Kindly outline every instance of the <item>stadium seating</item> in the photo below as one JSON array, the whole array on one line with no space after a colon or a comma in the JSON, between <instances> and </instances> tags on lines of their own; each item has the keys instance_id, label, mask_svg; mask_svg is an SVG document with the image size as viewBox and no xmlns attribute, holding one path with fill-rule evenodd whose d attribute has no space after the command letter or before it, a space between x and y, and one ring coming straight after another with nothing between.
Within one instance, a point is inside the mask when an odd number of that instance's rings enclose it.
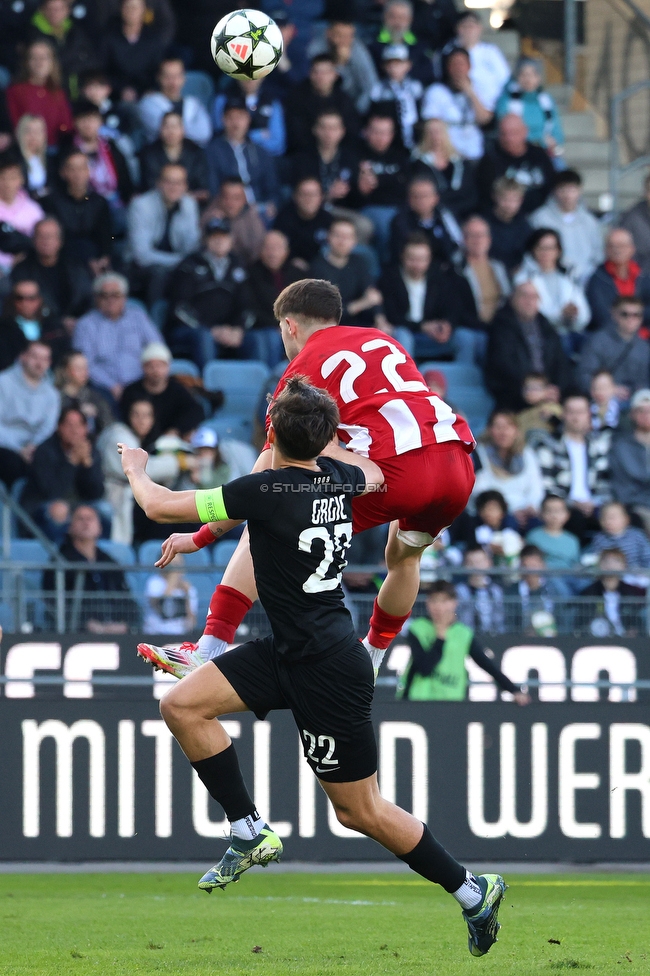
<instances>
[{"instance_id":1,"label":"stadium seating","mask_svg":"<svg viewBox=\"0 0 650 976\"><path fill-rule=\"evenodd\" d=\"M220 569L225 569L225 568L238 545L238 540L227 539L219 543L214 547L213 557L215 566Z\"/></svg>"},{"instance_id":2,"label":"stadium seating","mask_svg":"<svg viewBox=\"0 0 650 976\"><path fill-rule=\"evenodd\" d=\"M460 411L468 421L475 435L479 435L484 430L488 417L494 406L493 399L486 389L482 373L479 367L468 364L431 361L421 364L419 368L421 373L431 370L436 370L444 375L448 385L446 400L454 408Z\"/></svg>"},{"instance_id":3,"label":"stadium seating","mask_svg":"<svg viewBox=\"0 0 650 976\"><path fill-rule=\"evenodd\" d=\"M215 93L212 79L205 73L201 71L187 71L185 84L182 93L183 96L193 96L199 99L204 105L206 109L210 110Z\"/></svg>"},{"instance_id":4,"label":"stadium seating","mask_svg":"<svg viewBox=\"0 0 650 976\"><path fill-rule=\"evenodd\" d=\"M170 365L170 371L171 375L175 375L182 374L198 378L200 377L200 372L199 368L192 360L184 359L173 359Z\"/></svg>"},{"instance_id":5,"label":"stadium seating","mask_svg":"<svg viewBox=\"0 0 650 976\"><path fill-rule=\"evenodd\" d=\"M224 406L207 423L215 429L219 436L226 436L248 441L252 438L254 418L261 393L269 375L269 368L259 361L226 361L216 360L207 364L204 370L204 383L207 390L212 391L221 390L225 398Z\"/></svg>"}]
</instances>

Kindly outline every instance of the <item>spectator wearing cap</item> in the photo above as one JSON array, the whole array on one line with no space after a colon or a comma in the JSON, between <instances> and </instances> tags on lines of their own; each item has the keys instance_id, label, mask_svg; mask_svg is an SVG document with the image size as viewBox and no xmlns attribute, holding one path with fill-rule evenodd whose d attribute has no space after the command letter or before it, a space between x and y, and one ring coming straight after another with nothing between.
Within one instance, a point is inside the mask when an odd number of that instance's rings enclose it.
<instances>
[{"instance_id":1,"label":"spectator wearing cap","mask_svg":"<svg viewBox=\"0 0 650 976\"><path fill-rule=\"evenodd\" d=\"M496 313L503 305L511 293L512 289L506 269L502 263L489 257L492 242L489 224L480 216L469 217L463 226L464 260L461 272L469 284L474 302L476 318L486 326L491 323Z\"/></svg>"},{"instance_id":2,"label":"spectator wearing cap","mask_svg":"<svg viewBox=\"0 0 650 976\"><path fill-rule=\"evenodd\" d=\"M56 188L42 200L44 210L58 220L64 232L67 252L72 260L86 265L93 276L100 274L109 267L112 253L112 224L110 210L106 199L93 190L90 184L90 170L87 156L79 149L72 149L64 158L59 168L59 172L64 185L60 190Z\"/></svg>"},{"instance_id":3,"label":"spectator wearing cap","mask_svg":"<svg viewBox=\"0 0 650 976\"><path fill-rule=\"evenodd\" d=\"M616 395L618 400L626 402L635 391L645 388L648 381L650 361L650 349L647 341L640 337L639 331L643 323L643 301L637 297L618 296L613 304L608 325L587 337L580 356L577 369L577 378L580 389L585 393L589 392L592 379L597 373L605 370L611 374L616 385Z\"/></svg>"},{"instance_id":4,"label":"spectator wearing cap","mask_svg":"<svg viewBox=\"0 0 650 976\"><path fill-rule=\"evenodd\" d=\"M247 274L232 253L233 239L229 221L214 218L205 226L202 247L185 258L174 272L169 283L169 317L166 331L170 346L175 355L192 359L201 369L213 358L252 358L252 350L245 327L246 320L243 296L243 286Z\"/></svg>"},{"instance_id":5,"label":"spectator wearing cap","mask_svg":"<svg viewBox=\"0 0 650 976\"><path fill-rule=\"evenodd\" d=\"M259 79L230 79L224 92L217 95L213 108L214 131L218 133L223 130L223 108L230 98L243 99L250 116L250 125L249 134L250 140L274 157L282 156L286 149L286 133L284 111L281 101L270 92L266 83L266 78Z\"/></svg>"},{"instance_id":6,"label":"spectator wearing cap","mask_svg":"<svg viewBox=\"0 0 650 976\"><path fill-rule=\"evenodd\" d=\"M407 191L407 203L394 218L391 224L390 236L393 262L398 260L407 237L414 232L424 233L429 241L434 259L440 262L450 262L458 255L462 240L462 232L453 214L444 207L440 206L440 196L436 185L432 178L427 176L416 176L410 181Z\"/></svg>"},{"instance_id":7,"label":"spectator wearing cap","mask_svg":"<svg viewBox=\"0 0 650 976\"><path fill-rule=\"evenodd\" d=\"M448 42L442 50L443 57L450 53L456 46L468 51L470 62L470 79L474 90L480 94L482 103L488 110L493 111L503 88L510 76L510 68L502 52L496 45L482 41L483 23L479 14L465 8L458 16L456 23L456 37ZM436 2L433 7L439 6Z\"/></svg>"},{"instance_id":8,"label":"spectator wearing cap","mask_svg":"<svg viewBox=\"0 0 650 976\"><path fill-rule=\"evenodd\" d=\"M200 240L199 214L197 202L188 192L187 173L183 166L169 163L163 167L156 188L134 198L130 204L127 219L129 245L134 266L133 275L136 280L141 279L150 306L164 295L169 274L184 258L196 248Z\"/></svg>"},{"instance_id":9,"label":"spectator wearing cap","mask_svg":"<svg viewBox=\"0 0 650 976\"><path fill-rule=\"evenodd\" d=\"M141 356L143 349L151 342L161 342L161 336L150 318L140 307L127 303L128 291L128 280L123 276L112 272L97 277L92 287L97 308L78 319L72 346L86 356L91 380L101 391L109 395L114 403L119 402L125 386L142 376Z\"/></svg>"},{"instance_id":10,"label":"spectator wearing cap","mask_svg":"<svg viewBox=\"0 0 650 976\"><path fill-rule=\"evenodd\" d=\"M432 265L431 247L426 236L416 233L408 237L404 246L399 267L388 269L382 278L383 307L386 323L379 326L396 337L417 360L448 358L461 362L474 363L484 347L480 333L470 327L477 324L476 319L468 316L466 310L472 306L468 283L453 270L442 271Z\"/></svg>"},{"instance_id":11,"label":"spectator wearing cap","mask_svg":"<svg viewBox=\"0 0 650 976\"><path fill-rule=\"evenodd\" d=\"M567 169L557 173L555 177L553 190L546 203L530 215L530 223L535 228L548 228L556 231L561 238L564 265L582 286L603 260L604 254L602 228L600 223L586 207L581 199L582 179L576 170Z\"/></svg>"},{"instance_id":12,"label":"spectator wearing cap","mask_svg":"<svg viewBox=\"0 0 650 976\"><path fill-rule=\"evenodd\" d=\"M192 488L212 488L221 486L250 473L256 460L256 454L251 445L233 438L219 438L215 429L204 425L194 432L190 442L194 453L195 463L185 477L183 487Z\"/></svg>"},{"instance_id":13,"label":"spectator wearing cap","mask_svg":"<svg viewBox=\"0 0 650 976\"><path fill-rule=\"evenodd\" d=\"M310 66L309 77L302 82L286 100L285 113L287 132L287 149L289 153L296 153L312 147L317 136L314 131L318 119L325 114L335 114L341 117L345 133L350 141L359 133L359 117L351 98L342 88L336 65L331 54L321 54L313 58Z\"/></svg>"},{"instance_id":14,"label":"spectator wearing cap","mask_svg":"<svg viewBox=\"0 0 650 976\"><path fill-rule=\"evenodd\" d=\"M153 142L158 137L163 117L168 113L174 111L181 116L186 137L201 147L207 145L212 135L212 125L208 112L200 100L192 95L183 95L186 77L183 61L179 58L167 57L160 64L157 75L159 90L143 95L138 104L138 113L148 141Z\"/></svg>"},{"instance_id":15,"label":"spectator wearing cap","mask_svg":"<svg viewBox=\"0 0 650 976\"><path fill-rule=\"evenodd\" d=\"M484 146L482 127L487 126L492 120L493 112L485 106L481 100L481 91L475 89L470 78L470 57L466 50L456 47L445 56L443 63L443 78L442 82L432 84L424 93L421 109L422 119L441 118L447 125L451 142L460 155L469 160L477 160L483 156Z\"/></svg>"},{"instance_id":16,"label":"spectator wearing cap","mask_svg":"<svg viewBox=\"0 0 650 976\"><path fill-rule=\"evenodd\" d=\"M24 188L24 181L20 157L7 152L0 159L0 224L9 227L30 239L38 221L43 217L43 211L39 205L30 198ZM7 274L11 269L15 260L14 254L0 252L0 273Z\"/></svg>"},{"instance_id":17,"label":"spectator wearing cap","mask_svg":"<svg viewBox=\"0 0 650 976\"><path fill-rule=\"evenodd\" d=\"M204 418L203 409L190 393L175 377L170 375L171 352L164 343L151 342L142 350L141 359L143 376L127 386L124 390L120 403L121 414L123 418L127 417L132 403L136 400L149 399L153 406L156 428L160 433L184 437L197 428Z\"/></svg>"},{"instance_id":18,"label":"spectator wearing cap","mask_svg":"<svg viewBox=\"0 0 650 976\"><path fill-rule=\"evenodd\" d=\"M288 238L276 229L266 232L259 259L250 267L244 287L244 303L247 315L251 320L249 337L255 348L255 358L263 361L272 369L286 358L273 309L274 303L280 293L285 287L304 276L304 272L298 269L290 260L290 249Z\"/></svg>"},{"instance_id":19,"label":"spectator wearing cap","mask_svg":"<svg viewBox=\"0 0 650 976\"><path fill-rule=\"evenodd\" d=\"M173 110L164 114L161 121L158 139L143 147L138 154L141 175L140 186L143 192L154 189L158 183L163 167L169 164L183 166L187 173L188 191L199 202L206 201L209 196L208 188L209 180L208 164L205 150L186 137L182 116Z\"/></svg>"},{"instance_id":20,"label":"spectator wearing cap","mask_svg":"<svg viewBox=\"0 0 650 976\"><path fill-rule=\"evenodd\" d=\"M203 228L213 219L225 220L229 221L233 240L233 254L243 266L248 267L259 255L266 231L265 226L256 207L248 203L245 188L242 179L238 176L228 178L222 182L219 195L212 201L203 213L201 220Z\"/></svg>"},{"instance_id":21,"label":"spectator wearing cap","mask_svg":"<svg viewBox=\"0 0 650 976\"><path fill-rule=\"evenodd\" d=\"M480 197L485 206L490 201L495 180L503 176L516 180L524 189L523 212L528 215L540 207L545 202L554 183L555 173L550 157L542 147L535 145L529 141L527 127L521 116L510 113L502 117L499 122L497 140L487 148L478 165L477 178Z\"/></svg>"},{"instance_id":22,"label":"spectator wearing cap","mask_svg":"<svg viewBox=\"0 0 650 976\"><path fill-rule=\"evenodd\" d=\"M352 100L358 113L362 115L368 110L373 86L378 82L374 62L366 46L356 35L356 27L352 19L348 20L340 16L330 19L325 33L313 40L309 46L307 53L310 58L326 53L332 56L341 80L341 88Z\"/></svg>"},{"instance_id":23,"label":"spectator wearing cap","mask_svg":"<svg viewBox=\"0 0 650 976\"><path fill-rule=\"evenodd\" d=\"M415 127L419 119L419 109L424 89L418 80L410 77L411 64L409 49L405 44L387 45L382 54L382 77L373 85L370 95L373 104L391 112L399 131L403 145L408 149L412 149L415 141Z\"/></svg>"},{"instance_id":24,"label":"spectator wearing cap","mask_svg":"<svg viewBox=\"0 0 650 976\"><path fill-rule=\"evenodd\" d=\"M631 509L642 519L645 531L650 535L650 464L648 459L650 455L650 389L645 388L637 391L631 399L630 408L633 430L615 437L610 456L612 494L617 501Z\"/></svg>"},{"instance_id":25,"label":"spectator wearing cap","mask_svg":"<svg viewBox=\"0 0 650 976\"><path fill-rule=\"evenodd\" d=\"M9 486L17 479L26 475L36 448L51 435L55 428L60 406L60 396L47 375L51 364L51 353L49 347L39 341L30 343L13 366L0 373L0 480Z\"/></svg>"},{"instance_id":26,"label":"spectator wearing cap","mask_svg":"<svg viewBox=\"0 0 650 976\"><path fill-rule=\"evenodd\" d=\"M387 45L404 44L409 48L413 77L417 79L424 85L430 84L433 79L433 68L431 58L424 43L413 33L413 3L409 0L389 0L383 5L382 26L375 40L370 46L370 52L379 71L381 67L383 52Z\"/></svg>"},{"instance_id":27,"label":"spectator wearing cap","mask_svg":"<svg viewBox=\"0 0 650 976\"><path fill-rule=\"evenodd\" d=\"M279 197L279 189L274 158L264 149L250 140L249 132L251 117L244 98L238 97L228 99L223 110L223 134L215 136L206 148L209 171L209 188L212 195L216 195L225 179L239 175L245 188L248 202L255 205L268 218L272 218L275 214Z\"/></svg>"},{"instance_id":28,"label":"spectator wearing cap","mask_svg":"<svg viewBox=\"0 0 650 976\"><path fill-rule=\"evenodd\" d=\"M310 263L318 254L326 242L329 229L332 222L332 215L324 206L324 197L321 185L317 178L308 176L300 180L294 187L291 198L280 211L274 222L274 228L284 234L289 242L291 259L303 270L307 270Z\"/></svg>"},{"instance_id":29,"label":"spectator wearing cap","mask_svg":"<svg viewBox=\"0 0 650 976\"><path fill-rule=\"evenodd\" d=\"M395 122L391 115L385 113L378 107L374 107L369 114L360 147L361 160L356 183L356 193L352 196L361 207L363 215L373 222L374 230L374 245L383 263L388 262L390 255L390 232L391 222L405 201L406 189L406 172L408 165L408 157L397 135Z\"/></svg>"},{"instance_id":30,"label":"spectator wearing cap","mask_svg":"<svg viewBox=\"0 0 650 976\"><path fill-rule=\"evenodd\" d=\"M622 228L614 228L607 234L605 244L605 262L596 269L586 285L586 295L592 310L592 326L601 329L608 326L612 307L617 297L638 297L644 304L644 321L646 326L650 325L650 275L646 274L635 260L635 249L633 237L629 231Z\"/></svg>"}]
</instances>

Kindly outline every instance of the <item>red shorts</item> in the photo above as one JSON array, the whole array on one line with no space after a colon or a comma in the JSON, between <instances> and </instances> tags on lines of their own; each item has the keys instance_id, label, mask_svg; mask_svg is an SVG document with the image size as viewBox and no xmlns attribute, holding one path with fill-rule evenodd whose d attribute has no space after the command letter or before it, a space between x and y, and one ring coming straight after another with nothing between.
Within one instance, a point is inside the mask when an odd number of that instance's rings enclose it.
<instances>
[{"instance_id":1,"label":"red shorts","mask_svg":"<svg viewBox=\"0 0 650 976\"><path fill-rule=\"evenodd\" d=\"M371 492L353 499L353 532L358 533L375 526L399 519L399 529L427 532L434 538L465 509L475 481L474 469L471 458L462 444L454 441L413 450L395 458L383 459L377 462L385 477L385 483L379 491Z\"/></svg>"}]
</instances>

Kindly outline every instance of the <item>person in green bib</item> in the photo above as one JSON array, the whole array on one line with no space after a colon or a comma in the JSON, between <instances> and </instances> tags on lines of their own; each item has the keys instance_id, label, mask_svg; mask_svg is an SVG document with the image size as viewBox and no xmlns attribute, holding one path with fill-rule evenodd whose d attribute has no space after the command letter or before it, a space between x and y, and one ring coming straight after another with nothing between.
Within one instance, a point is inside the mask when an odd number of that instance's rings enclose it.
<instances>
[{"instance_id":1,"label":"person in green bib","mask_svg":"<svg viewBox=\"0 0 650 976\"><path fill-rule=\"evenodd\" d=\"M467 695L468 677L465 663L468 656L492 677L503 691L510 692L519 705L530 704L530 696L508 678L486 654L476 639L473 629L456 620L457 598L455 588L451 583L441 580L434 583L428 595L426 604L428 616L413 619L409 622L406 638L411 650L411 658L398 683L397 698L413 701L464 701Z\"/></svg>"}]
</instances>

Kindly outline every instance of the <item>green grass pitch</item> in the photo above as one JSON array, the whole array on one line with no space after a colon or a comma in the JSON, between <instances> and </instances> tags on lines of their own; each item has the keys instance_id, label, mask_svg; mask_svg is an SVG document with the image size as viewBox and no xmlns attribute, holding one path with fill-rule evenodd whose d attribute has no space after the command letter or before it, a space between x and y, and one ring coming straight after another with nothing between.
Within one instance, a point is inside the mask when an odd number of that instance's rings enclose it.
<instances>
[{"instance_id":1,"label":"green grass pitch","mask_svg":"<svg viewBox=\"0 0 650 976\"><path fill-rule=\"evenodd\" d=\"M274 874L272 866L266 871L255 869L230 888L207 895L196 888L197 877L185 875L0 875L0 973L4 976L85 976L89 974L215 974L267 976L342 974L352 976L489 973L524 976L583 970L589 975L650 972L650 875L513 875L500 914L503 926L499 943L482 960L469 957L459 906L442 890L411 875L352 875Z\"/></svg>"}]
</instances>

